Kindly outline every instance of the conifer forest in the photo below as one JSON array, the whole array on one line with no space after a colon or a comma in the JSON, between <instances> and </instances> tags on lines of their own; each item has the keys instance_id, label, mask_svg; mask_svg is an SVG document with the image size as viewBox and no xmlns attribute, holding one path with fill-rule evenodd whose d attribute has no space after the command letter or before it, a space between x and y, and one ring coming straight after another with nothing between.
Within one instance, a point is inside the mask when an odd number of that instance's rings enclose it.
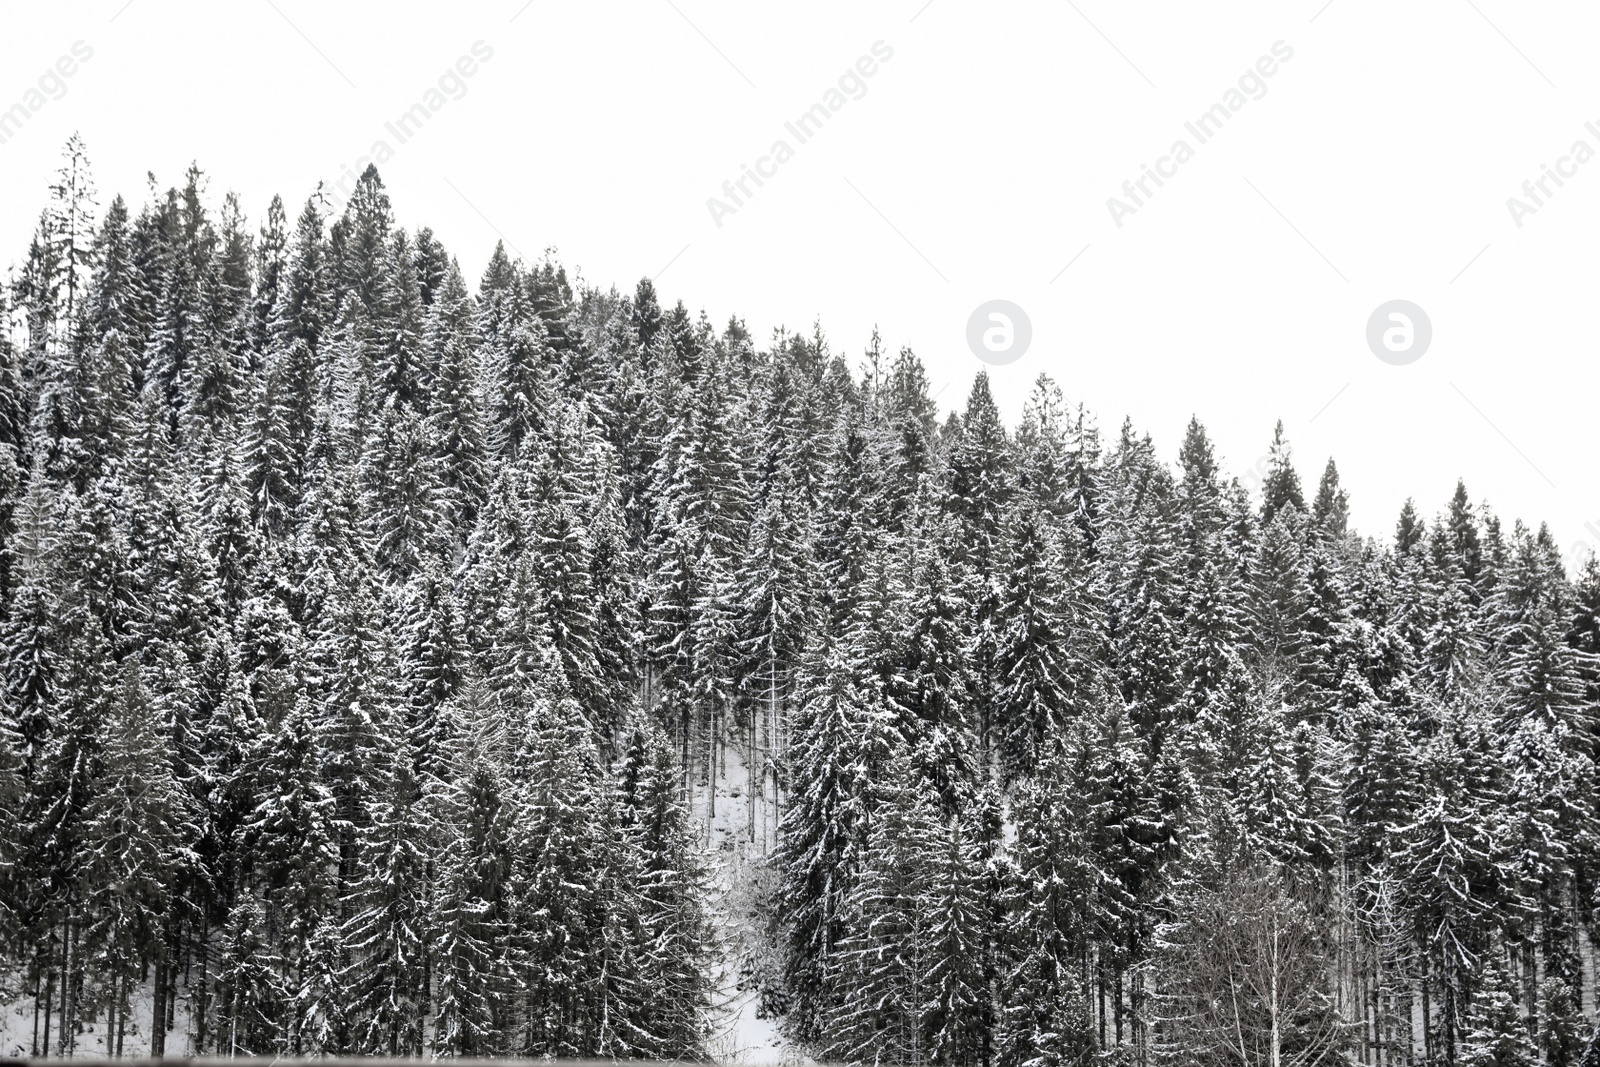
<instances>
[{"instance_id":1,"label":"conifer forest","mask_svg":"<svg viewBox=\"0 0 1600 1067\"><path fill-rule=\"evenodd\" d=\"M627 291L577 282L552 255L462 266L428 229L405 226L372 167L339 212L321 195L246 208L197 169L133 202L99 192L75 137L0 294L0 978L0 1051L9 1056L495 1056L739 1060L741 1033L777 1034L784 1061L987 1067L1363 1064L1426 1067L1600 1066L1595 1029L1600 893L1600 564L1565 562L1547 528L1495 513L1462 484L1424 485L1384 529L1355 531L1334 460L1298 467L1286 426L1261 413L1266 477L1248 488L1218 456L1198 413L1168 456L1130 421L1100 426L1062 384L1040 375L1020 421L1002 420L984 372L957 383L941 412L917 355L880 341L714 323L642 281Z\"/></svg>"}]
</instances>

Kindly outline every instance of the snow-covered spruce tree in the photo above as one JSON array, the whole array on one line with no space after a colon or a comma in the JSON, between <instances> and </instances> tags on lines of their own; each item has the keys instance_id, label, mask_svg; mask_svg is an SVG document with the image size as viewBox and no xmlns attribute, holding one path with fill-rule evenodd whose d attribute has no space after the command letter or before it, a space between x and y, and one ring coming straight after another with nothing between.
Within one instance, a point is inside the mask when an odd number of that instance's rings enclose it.
<instances>
[{"instance_id":1,"label":"snow-covered spruce tree","mask_svg":"<svg viewBox=\"0 0 1600 1067\"><path fill-rule=\"evenodd\" d=\"M1004 524L1006 511L1015 489L1011 444L991 394L986 372L978 373L959 422L959 432L946 451L941 504L956 523L954 555L960 566L959 575L965 587L972 638L970 657L974 724L984 765L991 761L997 725L992 721L1000 704L1001 681L999 659L1004 623L1000 614L1004 583L1000 573L1006 553Z\"/></svg>"},{"instance_id":2,"label":"snow-covered spruce tree","mask_svg":"<svg viewBox=\"0 0 1600 1067\"><path fill-rule=\"evenodd\" d=\"M736 573L735 653L749 741L747 755L752 790L765 798L770 790L775 814L778 798L779 768L785 754L795 679L816 599L809 573L812 529L788 465L778 456L768 480L756 486L759 501L751 525L747 548ZM752 839L756 832L757 806L751 805ZM771 828L764 822L759 829L764 847ZM766 821L770 814L764 809L758 815Z\"/></svg>"},{"instance_id":3,"label":"snow-covered spruce tree","mask_svg":"<svg viewBox=\"0 0 1600 1067\"><path fill-rule=\"evenodd\" d=\"M708 1012L714 993L710 978L711 919L703 903L705 875L689 814L679 800L677 763L666 734L648 716L634 710L625 728L628 739L619 782L618 817L633 864L622 864L619 875L629 880L638 942L630 946L639 967L631 994L626 1032L620 1025L615 1047L636 1056L675 1058L698 1054L705 1044Z\"/></svg>"},{"instance_id":4,"label":"snow-covered spruce tree","mask_svg":"<svg viewBox=\"0 0 1600 1067\"><path fill-rule=\"evenodd\" d=\"M85 815L83 834L86 920L81 945L92 972L108 986L108 1026L118 1046L127 1030L132 988L139 984L143 950L159 938L171 905L175 868L173 857L182 841L193 836L193 826L185 826L185 804L173 777L157 709L144 687L137 664L131 660L123 664L105 729L103 755Z\"/></svg>"},{"instance_id":5,"label":"snow-covered spruce tree","mask_svg":"<svg viewBox=\"0 0 1600 1067\"><path fill-rule=\"evenodd\" d=\"M282 980L283 967L265 934L262 907L257 897L246 894L237 899L222 932L216 971L217 1025L216 1048L225 1055L267 1055L283 1047L283 1010L288 999Z\"/></svg>"},{"instance_id":6,"label":"snow-covered spruce tree","mask_svg":"<svg viewBox=\"0 0 1600 1067\"><path fill-rule=\"evenodd\" d=\"M245 826L242 838L252 859L253 879L264 901L263 928L267 943L276 947L272 956L279 970L273 983L262 991L280 990L285 1002L270 1006L257 1001L260 1011L278 1020L281 1047L297 1052L296 1041L303 1028L301 989L306 979L315 936L325 920L331 920L336 902L338 861L335 798L321 777L311 702L303 695L263 744L252 773L261 799ZM250 921L244 914L235 921ZM235 951L254 953L243 947Z\"/></svg>"},{"instance_id":7,"label":"snow-covered spruce tree","mask_svg":"<svg viewBox=\"0 0 1600 1067\"><path fill-rule=\"evenodd\" d=\"M943 820L933 783L907 773L904 761L892 761L883 790L884 801L869 829L864 847L860 880L849 902L848 934L838 947L838 981L846 993L830 1014L822 1046L826 1054L847 1061L923 1063L932 1057L930 1022L934 1000L931 984L931 912L929 862L938 846Z\"/></svg>"},{"instance_id":8,"label":"snow-covered spruce tree","mask_svg":"<svg viewBox=\"0 0 1600 1067\"><path fill-rule=\"evenodd\" d=\"M511 918L512 814L505 724L483 714L484 705L477 691L468 688L452 709L460 722L449 782L435 794L443 846L438 856L438 878L431 906L432 967L434 996L430 1051L439 1056L489 1056L507 1049L512 1031Z\"/></svg>"},{"instance_id":9,"label":"snow-covered spruce tree","mask_svg":"<svg viewBox=\"0 0 1600 1067\"><path fill-rule=\"evenodd\" d=\"M1107 654L1132 722L1158 749L1165 741L1181 686L1178 643L1183 610L1179 602L1181 566L1172 511L1173 477L1156 459L1150 438L1136 436L1130 423L1124 425L1119 443L1103 474L1102 527L1095 545L1106 564L1097 575L1105 608L1109 648Z\"/></svg>"},{"instance_id":10,"label":"snow-covered spruce tree","mask_svg":"<svg viewBox=\"0 0 1600 1067\"><path fill-rule=\"evenodd\" d=\"M438 841L422 787L410 759L390 758L387 789L368 800L367 822L359 839L355 873L345 907L348 916L342 930L347 967L341 977L349 1010L352 1045L362 1052L393 1056L422 1054L429 998L431 862Z\"/></svg>"},{"instance_id":11,"label":"snow-covered spruce tree","mask_svg":"<svg viewBox=\"0 0 1600 1067\"><path fill-rule=\"evenodd\" d=\"M1446 710L1439 732L1422 752L1418 772L1419 795L1410 824L1402 828L1394 864L1401 880L1401 903L1411 920L1418 954L1424 959L1420 991L1426 1046L1437 1055L1454 1055L1462 1043L1464 1022L1484 954L1492 951L1495 922L1517 923L1528 905L1519 895L1510 856L1507 820L1494 803L1496 785L1492 744L1482 714L1472 709Z\"/></svg>"},{"instance_id":12,"label":"snow-covered spruce tree","mask_svg":"<svg viewBox=\"0 0 1600 1067\"><path fill-rule=\"evenodd\" d=\"M1001 1067L1060 1067L1085 1063L1097 1053L1090 1003L1090 954L1093 948L1088 915L1082 905L1105 874L1091 850L1089 812L1080 792L1092 743L1088 719L1080 719L1052 738L1015 795L1017 883L1012 887L1007 929L1002 935L1008 969L1002 977L996 1055Z\"/></svg>"},{"instance_id":13,"label":"snow-covered spruce tree","mask_svg":"<svg viewBox=\"0 0 1600 1067\"><path fill-rule=\"evenodd\" d=\"M925 960L928 997L927 1017L929 1062L948 1065L988 1062L993 1050L990 958L995 937L987 891L981 806L975 804L968 818L949 819L942 828L926 860L928 881L921 899L927 922Z\"/></svg>"},{"instance_id":14,"label":"snow-covered spruce tree","mask_svg":"<svg viewBox=\"0 0 1600 1067\"><path fill-rule=\"evenodd\" d=\"M954 523L945 516L933 516L911 532L911 587L904 596L908 604L907 630L889 692L901 713L899 730L908 742L907 756L918 763L917 770L935 784L947 814L957 813L971 798L982 773L978 751L978 726L973 706L976 699L973 656L973 622L959 577L963 568L952 564L948 554L955 536Z\"/></svg>"},{"instance_id":15,"label":"snow-covered spruce tree","mask_svg":"<svg viewBox=\"0 0 1600 1067\"><path fill-rule=\"evenodd\" d=\"M1481 992L1476 996L1466 1020L1459 1057L1464 1067L1530 1067L1539 1062L1538 1051L1519 1006L1517 990L1502 961L1491 964Z\"/></svg>"},{"instance_id":16,"label":"snow-covered spruce tree","mask_svg":"<svg viewBox=\"0 0 1600 1067\"><path fill-rule=\"evenodd\" d=\"M836 981L839 947L848 934L849 903L859 874L859 865L885 762L893 752L893 714L880 696L855 679L858 659L835 644L816 648L795 733L792 769L794 788L780 828L780 846L774 857L782 876L776 903L791 950L787 982L791 1002L790 1023L805 1040L818 1040L844 992Z\"/></svg>"},{"instance_id":17,"label":"snow-covered spruce tree","mask_svg":"<svg viewBox=\"0 0 1600 1067\"><path fill-rule=\"evenodd\" d=\"M517 701L522 715L512 765L514 791L510 796L509 943L517 1022L505 1030L514 1050L532 1056L578 1057L614 1054L632 1049L626 1024L627 1006L641 995L635 948L625 937L638 905L623 873L613 800L602 788L596 745L557 671L538 679Z\"/></svg>"},{"instance_id":18,"label":"snow-covered spruce tree","mask_svg":"<svg viewBox=\"0 0 1600 1067\"><path fill-rule=\"evenodd\" d=\"M1000 608L1003 628L996 663L1000 684L997 729L1003 738L1004 767L1010 775L1028 774L1042 747L1065 733L1071 719L1083 711L1083 691L1090 686L1092 652L1081 637L1085 613L1076 601L1084 595L1078 533L1070 523L1051 523L1046 512L1021 507L1015 512L1009 533L1008 586Z\"/></svg>"}]
</instances>

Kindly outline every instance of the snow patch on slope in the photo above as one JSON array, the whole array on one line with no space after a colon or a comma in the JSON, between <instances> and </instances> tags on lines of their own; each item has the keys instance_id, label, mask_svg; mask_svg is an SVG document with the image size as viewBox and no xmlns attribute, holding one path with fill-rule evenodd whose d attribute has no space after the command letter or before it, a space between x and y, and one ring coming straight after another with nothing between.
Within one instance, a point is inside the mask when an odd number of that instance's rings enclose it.
<instances>
[{"instance_id":1,"label":"snow patch on slope","mask_svg":"<svg viewBox=\"0 0 1600 1067\"><path fill-rule=\"evenodd\" d=\"M714 969L718 1007L710 1051L715 1062L746 1067L794 1067L813 1063L785 1039L782 1020L762 1011L760 988L763 975L771 974L778 958L765 919L765 898L771 889L771 870L765 864L776 831L770 796L750 796L748 768L742 753L731 746L724 751L721 773L717 778L713 817L711 792L700 782L693 800L693 814L707 851L709 874L708 911L717 930L719 954Z\"/></svg>"}]
</instances>

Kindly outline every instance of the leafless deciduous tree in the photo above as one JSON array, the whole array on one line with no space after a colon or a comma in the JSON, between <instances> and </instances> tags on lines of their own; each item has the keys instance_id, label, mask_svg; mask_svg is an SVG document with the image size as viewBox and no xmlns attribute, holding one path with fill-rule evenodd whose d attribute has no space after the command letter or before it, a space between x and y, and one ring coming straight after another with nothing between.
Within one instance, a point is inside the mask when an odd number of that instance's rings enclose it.
<instances>
[{"instance_id":1,"label":"leafless deciduous tree","mask_svg":"<svg viewBox=\"0 0 1600 1067\"><path fill-rule=\"evenodd\" d=\"M1334 1005L1332 993L1333 940L1324 905L1299 889L1293 878L1278 868L1254 868L1232 874L1221 885L1200 891L1179 920L1163 927L1157 959L1157 1030L1160 1055L1169 1062L1193 1065L1240 1065L1244 1067L1311 1067L1339 1062L1349 1033Z\"/></svg>"}]
</instances>

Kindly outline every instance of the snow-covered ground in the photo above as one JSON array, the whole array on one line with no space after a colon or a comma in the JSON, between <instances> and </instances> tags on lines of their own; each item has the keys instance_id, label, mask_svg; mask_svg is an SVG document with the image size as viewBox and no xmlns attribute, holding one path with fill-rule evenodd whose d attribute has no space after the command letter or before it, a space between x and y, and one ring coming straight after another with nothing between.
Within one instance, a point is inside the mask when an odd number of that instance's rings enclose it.
<instances>
[{"instance_id":1,"label":"snow-covered ground","mask_svg":"<svg viewBox=\"0 0 1600 1067\"><path fill-rule=\"evenodd\" d=\"M33 1047L35 1018L32 994L18 995L14 982L8 985L4 1010L0 1017L0 1056L11 1058L30 1056ZM149 1052L153 989L148 983L133 991L127 1025L124 1029L122 1047L124 1057L147 1056ZM115 1052L116 1034L102 1013L92 1021L85 1020L84 1031L78 1034L73 1056L77 1058L104 1058ZM190 1056L187 1036L190 1026L187 1001L180 992L176 1008L176 1026L167 1034L166 1051L167 1056ZM50 1052L53 1057L61 1055L60 1036L53 1025L50 1037ZM38 1021L41 1052L44 1038L44 1021L41 1015Z\"/></svg>"},{"instance_id":2,"label":"snow-covered ground","mask_svg":"<svg viewBox=\"0 0 1600 1067\"><path fill-rule=\"evenodd\" d=\"M721 954L716 966L718 1012L710 1051L717 1062L752 1067L805 1065L812 1063L785 1041L780 1019L758 1017L759 997L750 971L774 960L773 947L759 917L763 912L760 898L766 887L764 861L775 833L770 796L751 797L748 787L748 770L742 752L730 746L715 791L715 816L708 818L711 796L704 782L698 783L693 800L693 814L706 846L711 896L708 907L719 932ZM751 804L755 804L755 832L751 841Z\"/></svg>"}]
</instances>

